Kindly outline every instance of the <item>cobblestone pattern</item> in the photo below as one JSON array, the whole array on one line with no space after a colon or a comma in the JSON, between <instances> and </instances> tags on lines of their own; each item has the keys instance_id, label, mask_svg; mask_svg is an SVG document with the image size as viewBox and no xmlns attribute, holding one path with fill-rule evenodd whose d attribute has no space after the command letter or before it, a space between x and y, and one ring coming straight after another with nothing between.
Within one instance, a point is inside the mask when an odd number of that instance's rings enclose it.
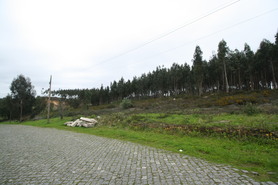
<instances>
[{"instance_id":1,"label":"cobblestone pattern","mask_svg":"<svg viewBox=\"0 0 278 185\"><path fill-rule=\"evenodd\" d=\"M124 185L131 184L212 184L260 184L247 176L238 174L235 169L225 166L212 164L202 160L187 156L169 152L128 142L104 138L95 136L64 131L53 129L16 125L0 125L0 184L107 184ZM275 184L270 181L263 184Z\"/></svg>"}]
</instances>

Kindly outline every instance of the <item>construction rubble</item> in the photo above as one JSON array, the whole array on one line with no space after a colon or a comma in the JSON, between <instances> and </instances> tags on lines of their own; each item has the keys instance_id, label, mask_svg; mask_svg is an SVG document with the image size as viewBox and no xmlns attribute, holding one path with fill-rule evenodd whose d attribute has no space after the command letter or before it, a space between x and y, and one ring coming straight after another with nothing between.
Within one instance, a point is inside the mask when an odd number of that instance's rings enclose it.
<instances>
[{"instance_id":1,"label":"construction rubble","mask_svg":"<svg viewBox=\"0 0 278 185\"><path fill-rule=\"evenodd\" d=\"M93 127L97 125L97 121L96 119L81 117L81 118L74 121L71 121L64 123L64 125L74 127L84 127L88 128Z\"/></svg>"}]
</instances>

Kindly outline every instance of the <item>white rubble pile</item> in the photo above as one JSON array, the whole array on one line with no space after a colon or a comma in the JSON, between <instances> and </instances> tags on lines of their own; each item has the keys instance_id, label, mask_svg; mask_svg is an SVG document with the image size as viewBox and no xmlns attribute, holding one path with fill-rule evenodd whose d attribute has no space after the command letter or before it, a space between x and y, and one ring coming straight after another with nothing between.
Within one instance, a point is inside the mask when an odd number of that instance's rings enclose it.
<instances>
[{"instance_id":1,"label":"white rubble pile","mask_svg":"<svg viewBox=\"0 0 278 185\"><path fill-rule=\"evenodd\" d=\"M73 127L84 127L88 128L96 126L97 122L97 120L89 118L81 117L81 118L74 121L70 121L63 124L65 125Z\"/></svg>"}]
</instances>

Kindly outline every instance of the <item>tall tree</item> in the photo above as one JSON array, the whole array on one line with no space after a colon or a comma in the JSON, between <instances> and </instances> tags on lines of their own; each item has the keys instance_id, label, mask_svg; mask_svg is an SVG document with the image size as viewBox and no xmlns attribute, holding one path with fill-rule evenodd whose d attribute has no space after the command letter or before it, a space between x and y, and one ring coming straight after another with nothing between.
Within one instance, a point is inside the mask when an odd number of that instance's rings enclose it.
<instances>
[{"instance_id":1,"label":"tall tree","mask_svg":"<svg viewBox=\"0 0 278 185\"><path fill-rule=\"evenodd\" d=\"M119 95L118 99L121 100L124 98L125 88L124 86L125 82L124 78L123 77L119 80L117 88L118 94Z\"/></svg>"},{"instance_id":2,"label":"tall tree","mask_svg":"<svg viewBox=\"0 0 278 185\"><path fill-rule=\"evenodd\" d=\"M277 73L278 69L278 31L275 36L275 42L273 48L273 53L272 51L273 57L273 63L274 69L276 72L276 79L278 78L277 74L278 72ZM276 89L278 89L278 84L277 84L278 82L276 81Z\"/></svg>"},{"instance_id":3,"label":"tall tree","mask_svg":"<svg viewBox=\"0 0 278 185\"><path fill-rule=\"evenodd\" d=\"M191 76L190 67L186 62L183 66L182 71L182 92L183 90L186 94L187 93L191 92L192 88L191 90L192 83L191 85Z\"/></svg>"},{"instance_id":4,"label":"tall tree","mask_svg":"<svg viewBox=\"0 0 278 185\"><path fill-rule=\"evenodd\" d=\"M275 45L273 44L269 41L265 39L260 43L260 46L256 53L257 57L258 60L264 65L265 79L265 83L273 83L274 88L277 88L277 85L275 72L275 55L277 55L275 49ZM271 77L270 75L271 73Z\"/></svg>"},{"instance_id":5,"label":"tall tree","mask_svg":"<svg viewBox=\"0 0 278 185\"><path fill-rule=\"evenodd\" d=\"M176 63L173 63L169 71L170 71L170 84L172 84L171 90L172 90L174 95L180 94L179 93L181 89L182 83L182 78L183 76L182 71L183 73L182 68L184 67Z\"/></svg>"},{"instance_id":6,"label":"tall tree","mask_svg":"<svg viewBox=\"0 0 278 185\"><path fill-rule=\"evenodd\" d=\"M222 68L219 64L219 62L216 55L213 55L211 59L209 61L207 67L208 74L207 77L208 78L207 80L211 88L211 90L213 90L217 89L218 93L220 89L220 79Z\"/></svg>"},{"instance_id":7,"label":"tall tree","mask_svg":"<svg viewBox=\"0 0 278 185\"><path fill-rule=\"evenodd\" d=\"M243 83L244 77L243 72L245 71L247 67L246 66L245 67L246 63L244 56L244 53L238 50L239 49L234 49L236 50L234 51L229 52L229 56L231 68L231 74L233 78L231 79L233 83L230 82L230 86L231 85L241 90L243 86L242 81Z\"/></svg>"},{"instance_id":8,"label":"tall tree","mask_svg":"<svg viewBox=\"0 0 278 185\"><path fill-rule=\"evenodd\" d=\"M22 76L24 75L19 75L18 77L13 80L10 87L11 93L12 98L17 102L18 102L20 108L20 112L19 117L21 122L22 120L23 115L25 115L30 114L32 110L32 106L34 105L35 101L35 95L36 93L30 79L30 78Z\"/></svg>"},{"instance_id":9,"label":"tall tree","mask_svg":"<svg viewBox=\"0 0 278 185\"><path fill-rule=\"evenodd\" d=\"M250 46L246 43L245 42L244 49L244 55L247 65L247 73L249 77L249 84L246 85L250 85L251 90L254 90L254 73L253 75L254 71L254 53L250 48Z\"/></svg>"},{"instance_id":10,"label":"tall tree","mask_svg":"<svg viewBox=\"0 0 278 185\"><path fill-rule=\"evenodd\" d=\"M195 51L193 57L193 66L192 68L194 76L195 81L197 85L198 93L199 97L200 96L202 95L203 87L204 71L204 60L203 62L202 56L203 52L202 52L200 47L198 46L196 46Z\"/></svg>"},{"instance_id":11,"label":"tall tree","mask_svg":"<svg viewBox=\"0 0 278 185\"><path fill-rule=\"evenodd\" d=\"M228 52L228 49L227 44L225 40L224 40L220 41L220 42L218 46L218 51L217 56L218 54L218 59L223 65L223 71L224 79L225 89L228 94L229 90L229 86L228 82L227 71L226 56Z\"/></svg>"}]
</instances>

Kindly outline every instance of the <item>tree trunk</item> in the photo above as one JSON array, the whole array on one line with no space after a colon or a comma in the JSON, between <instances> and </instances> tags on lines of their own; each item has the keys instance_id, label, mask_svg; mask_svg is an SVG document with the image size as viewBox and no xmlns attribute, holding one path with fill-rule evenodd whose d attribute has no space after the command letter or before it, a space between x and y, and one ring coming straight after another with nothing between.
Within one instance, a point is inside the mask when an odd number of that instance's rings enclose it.
<instances>
[{"instance_id":1,"label":"tree trunk","mask_svg":"<svg viewBox=\"0 0 278 185\"><path fill-rule=\"evenodd\" d=\"M254 84L253 75L250 74L250 78L249 76L250 80L250 86L252 91L254 91Z\"/></svg>"},{"instance_id":2,"label":"tree trunk","mask_svg":"<svg viewBox=\"0 0 278 185\"><path fill-rule=\"evenodd\" d=\"M221 91L224 91L225 85L225 77L224 70L222 70L222 82ZM223 66L223 68L224 68L224 67Z\"/></svg>"},{"instance_id":3,"label":"tree trunk","mask_svg":"<svg viewBox=\"0 0 278 185\"><path fill-rule=\"evenodd\" d=\"M225 60L223 60L224 70L225 86L226 86L226 93L229 93L229 86L228 81L226 68L226 64Z\"/></svg>"},{"instance_id":4,"label":"tree trunk","mask_svg":"<svg viewBox=\"0 0 278 185\"><path fill-rule=\"evenodd\" d=\"M99 105L102 105L103 104L103 100L102 96L100 96L99 101Z\"/></svg>"},{"instance_id":5,"label":"tree trunk","mask_svg":"<svg viewBox=\"0 0 278 185\"><path fill-rule=\"evenodd\" d=\"M254 91L255 87L254 77L252 73L252 69L250 63L248 67L249 69L249 75L250 85L251 91Z\"/></svg>"},{"instance_id":6,"label":"tree trunk","mask_svg":"<svg viewBox=\"0 0 278 185\"><path fill-rule=\"evenodd\" d=\"M199 83L199 89L198 87L199 92L199 96L203 95L202 94L203 89L202 86L202 82Z\"/></svg>"},{"instance_id":7,"label":"tree trunk","mask_svg":"<svg viewBox=\"0 0 278 185\"><path fill-rule=\"evenodd\" d=\"M262 87L263 89L268 88L267 84L267 80L266 75L267 77L266 72L266 71L264 68L264 72L263 70L261 74L262 78Z\"/></svg>"},{"instance_id":8,"label":"tree trunk","mask_svg":"<svg viewBox=\"0 0 278 185\"><path fill-rule=\"evenodd\" d=\"M178 88L177 85L177 81L175 77L174 80L174 95L175 95L179 94L177 93L178 89L177 91Z\"/></svg>"},{"instance_id":9,"label":"tree trunk","mask_svg":"<svg viewBox=\"0 0 278 185\"><path fill-rule=\"evenodd\" d=\"M274 89L277 89L277 84L275 76L274 65L273 67L273 62L271 59L270 62L272 73L273 79Z\"/></svg>"},{"instance_id":10,"label":"tree trunk","mask_svg":"<svg viewBox=\"0 0 278 185\"><path fill-rule=\"evenodd\" d=\"M239 86L239 90L243 89L242 88L242 84L241 80L240 69L238 73Z\"/></svg>"}]
</instances>

